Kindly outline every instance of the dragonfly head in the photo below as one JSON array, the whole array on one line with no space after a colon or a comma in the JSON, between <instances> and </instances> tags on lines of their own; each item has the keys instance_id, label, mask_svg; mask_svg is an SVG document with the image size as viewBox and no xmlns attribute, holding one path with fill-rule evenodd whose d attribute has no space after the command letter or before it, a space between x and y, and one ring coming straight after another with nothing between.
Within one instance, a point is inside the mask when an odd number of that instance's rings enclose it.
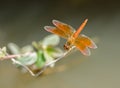
<instances>
[{"instance_id":1,"label":"dragonfly head","mask_svg":"<svg viewBox=\"0 0 120 88\"><path fill-rule=\"evenodd\" d=\"M64 45L65 46L63 46L65 50L69 50L71 47L71 42L67 41Z\"/></svg>"}]
</instances>

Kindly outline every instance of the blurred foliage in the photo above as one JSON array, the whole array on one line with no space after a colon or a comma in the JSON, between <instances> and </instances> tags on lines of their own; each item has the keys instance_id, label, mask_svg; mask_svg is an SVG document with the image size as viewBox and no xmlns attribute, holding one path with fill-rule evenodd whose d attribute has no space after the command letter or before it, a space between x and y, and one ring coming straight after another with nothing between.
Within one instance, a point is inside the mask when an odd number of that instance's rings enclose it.
<instances>
[{"instance_id":1,"label":"blurred foliage","mask_svg":"<svg viewBox=\"0 0 120 88\"><path fill-rule=\"evenodd\" d=\"M0 48L0 58L1 58L5 57L6 53L6 47L2 47L4 48Z\"/></svg>"},{"instance_id":2,"label":"blurred foliage","mask_svg":"<svg viewBox=\"0 0 120 88\"><path fill-rule=\"evenodd\" d=\"M35 41L31 43L33 44L31 45L27 45L21 48L17 45L14 43L10 43L8 44L8 48L11 54L8 54L9 55L19 55L19 57L18 57L13 58L17 61L18 61L22 64L30 68L32 71L36 70L40 69L39 70L43 68L45 65L46 64L54 60L62 54L63 54L63 51L55 46L58 45L60 40L60 38L56 35L49 35L45 37L42 41L36 42ZM0 58L4 58L7 55L6 49L5 47L1 49L0 52ZM21 67L21 65L19 64L16 65L19 67ZM49 66L52 67L54 66L54 62L52 65Z\"/></svg>"}]
</instances>

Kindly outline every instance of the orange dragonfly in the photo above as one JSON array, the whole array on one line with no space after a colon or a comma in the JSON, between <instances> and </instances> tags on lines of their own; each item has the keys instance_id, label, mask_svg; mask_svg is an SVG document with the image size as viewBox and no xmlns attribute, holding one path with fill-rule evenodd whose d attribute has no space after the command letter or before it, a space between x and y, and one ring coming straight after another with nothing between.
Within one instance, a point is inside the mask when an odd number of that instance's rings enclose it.
<instances>
[{"instance_id":1,"label":"orange dragonfly","mask_svg":"<svg viewBox=\"0 0 120 88\"><path fill-rule=\"evenodd\" d=\"M86 24L88 20L89 19L85 19L85 20L80 26L77 30L76 32L75 29L71 27L71 26L57 20L53 20L52 23L53 23L55 27L49 26L45 26L44 29L49 32L56 34L62 37L63 38L67 39L66 44L65 42L64 47L66 50L70 50L73 46L77 46L75 47L80 50L83 55L89 56L91 54L89 48L93 48L93 49L97 48L96 44L88 37L82 34L79 33L82 31Z\"/></svg>"}]
</instances>

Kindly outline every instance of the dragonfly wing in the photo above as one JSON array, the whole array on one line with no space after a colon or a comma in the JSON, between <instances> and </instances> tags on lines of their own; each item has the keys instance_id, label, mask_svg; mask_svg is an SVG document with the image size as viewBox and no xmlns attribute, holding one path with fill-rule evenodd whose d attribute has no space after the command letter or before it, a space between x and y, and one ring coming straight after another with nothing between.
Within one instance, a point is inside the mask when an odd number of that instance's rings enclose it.
<instances>
[{"instance_id":1,"label":"dragonfly wing","mask_svg":"<svg viewBox=\"0 0 120 88\"><path fill-rule=\"evenodd\" d=\"M81 35L77 38L75 39L78 41L80 41L85 45L90 48L96 49L97 47L95 43L88 37L82 34L83 35Z\"/></svg>"},{"instance_id":2,"label":"dragonfly wing","mask_svg":"<svg viewBox=\"0 0 120 88\"><path fill-rule=\"evenodd\" d=\"M63 38L67 39L68 37L63 31L55 27L49 26L45 26L44 28L45 30L54 34L56 34Z\"/></svg>"},{"instance_id":3,"label":"dragonfly wing","mask_svg":"<svg viewBox=\"0 0 120 88\"><path fill-rule=\"evenodd\" d=\"M86 56L90 56L91 54L89 49L87 48L89 47L87 47L82 43L79 41L75 40L74 45L80 50L82 54Z\"/></svg>"},{"instance_id":4,"label":"dragonfly wing","mask_svg":"<svg viewBox=\"0 0 120 88\"><path fill-rule=\"evenodd\" d=\"M64 31L64 34L65 32L68 36L68 37L72 35L73 33L74 32L72 27L71 26L57 20L53 20L52 23L59 29L63 31Z\"/></svg>"}]
</instances>

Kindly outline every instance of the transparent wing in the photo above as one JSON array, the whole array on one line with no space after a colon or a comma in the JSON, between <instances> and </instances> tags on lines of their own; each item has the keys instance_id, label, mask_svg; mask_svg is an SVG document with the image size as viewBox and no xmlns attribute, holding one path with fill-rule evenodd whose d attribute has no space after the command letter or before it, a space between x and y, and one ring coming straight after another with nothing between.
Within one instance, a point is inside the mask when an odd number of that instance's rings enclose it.
<instances>
[{"instance_id":1,"label":"transparent wing","mask_svg":"<svg viewBox=\"0 0 120 88\"><path fill-rule=\"evenodd\" d=\"M83 35L81 35L75 39L77 40L75 41L80 41L82 43L86 46L90 48L96 49L97 47L95 43L88 37L82 34Z\"/></svg>"},{"instance_id":2,"label":"transparent wing","mask_svg":"<svg viewBox=\"0 0 120 88\"><path fill-rule=\"evenodd\" d=\"M74 45L80 50L83 55L90 56L91 55L90 51L87 46L82 43L81 41L77 40L75 40Z\"/></svg>"},{"instance_id":3,"label":"transparent wing","mask_svg":"<svg viewBox=\"0 0 120 88\"><path fill-rule=\"evenodd\" d=\"M57 28L61 30L68 35L68 37L72 35L74 31L74 30L71 26L57 20L53 20L52 22Z\"/></svg>"},{"instance_id":4,"label":"transparent wing","mask_svg":"<svg viewBox=\"0 0 120 88\"><path fill-rule=\"evenodd\" d=\"M54 34L56 34L63 38L67 39L68 37L68 35L61 30L55 27L49 26L45 26L44 28L45 30Z\"/></svg>"}]
</instances>

